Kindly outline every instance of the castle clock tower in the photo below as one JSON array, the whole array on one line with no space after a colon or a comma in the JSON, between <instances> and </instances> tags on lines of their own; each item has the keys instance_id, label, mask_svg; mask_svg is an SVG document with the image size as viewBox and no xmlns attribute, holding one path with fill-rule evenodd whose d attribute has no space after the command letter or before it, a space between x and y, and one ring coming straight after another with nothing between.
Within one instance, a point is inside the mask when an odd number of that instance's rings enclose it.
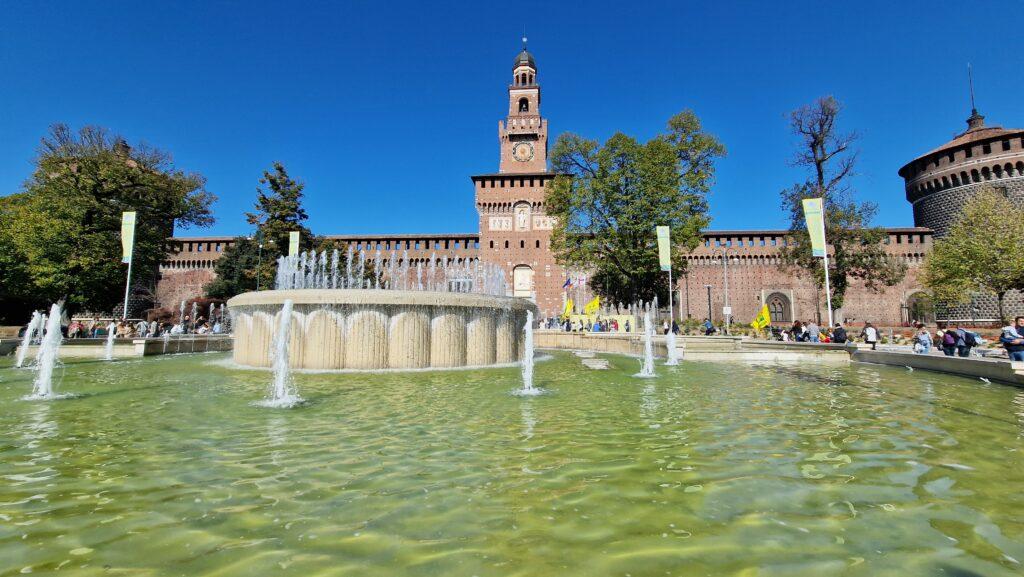
<instances>
[{"instance_id":1,"label":"castle clock tower","mask_svg":"<svg viewBox=\"0 0 1024 577\"><path fill-rule=\"evenodd\" d=\"M543 317L561 313L563 305L562 286L565 276L550 250L550 237L553 221L545 212L546 191L556 174L547 170L547 122L540 114L540 91L534 57L527 51L524 37L522 50L514 59L512 83L508 87L509 107L506 119L500 122L498 131L500 154L498 172L473 176L477 208L480 219L480 260L503 267L510 285L509 295L532 299L537 305Z\"/></svg>"}]
</instances>

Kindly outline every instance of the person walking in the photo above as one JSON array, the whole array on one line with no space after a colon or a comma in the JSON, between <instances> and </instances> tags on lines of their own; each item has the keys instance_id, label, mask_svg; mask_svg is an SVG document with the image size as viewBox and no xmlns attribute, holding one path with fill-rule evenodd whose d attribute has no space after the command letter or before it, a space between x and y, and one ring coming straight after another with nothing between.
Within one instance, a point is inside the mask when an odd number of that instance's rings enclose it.
<instances>
[{"instance_id":1,"label":"person walking","mask_svg":"<svg viewBox=\"0 0 1024 577\"><path fill-rule=\"evenodd\" d=\"M861 334L861 336L867 344L871 345L871 350L877 350L877 337L878 335L877 330L869 321L865 326Z\"/></svg>"},{"instance_id":2,"label":"person walking","mask_svg":"<svg viewBox=\"0 0 1024 577\"><path fill-rule=\"evenodd\" d=\"M1016 316L1014 324L1003 327L1000 339L1001 344L1004 346L1011 361L1024 361L1024 316Z\"/></svg>"}]
</instances>

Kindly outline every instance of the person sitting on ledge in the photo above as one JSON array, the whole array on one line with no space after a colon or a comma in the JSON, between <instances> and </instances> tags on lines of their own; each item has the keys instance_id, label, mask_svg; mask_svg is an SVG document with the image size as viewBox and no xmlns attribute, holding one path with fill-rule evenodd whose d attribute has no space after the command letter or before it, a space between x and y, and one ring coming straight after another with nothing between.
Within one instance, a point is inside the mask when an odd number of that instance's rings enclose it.
<instances>
[{"instance_id":1,"label":"person sitting on ledge","mask_svg":"<svg viewBox=\"0 0 1024 577\"><path fill-rule=\"evenodd\" d=\"M832 333L832 339L831 339L833 343L844 344L848 341L848 337L847 333L845 329L840 323L836 323L834 329Z\"/></svg>"},{"instance_id":2,"label":"person sitting on ledge","mask_svg":"<svg viewBox=\"0 0 1024 577\"><path fill-rule=\"evenodd\" d=\"M874 328L869 321L865 326L861 334L862 338L864 338L865 342L870 345L872 350L876 350L878 333L877 334L877 329Z\"/></svg>"},{"instance_id":3,"label":"person sitting on ledge","mask_svg":"<svg viewBox=\"0 0 1024 577\"><path fill-rule=\"evenodd\" d=\"M1003 328L1001 333L1000 340L1006 350L1011 361L1024 361L1024 316L1017 316L1013 325L1009 325Z\"/></svg>"}]
</instances>

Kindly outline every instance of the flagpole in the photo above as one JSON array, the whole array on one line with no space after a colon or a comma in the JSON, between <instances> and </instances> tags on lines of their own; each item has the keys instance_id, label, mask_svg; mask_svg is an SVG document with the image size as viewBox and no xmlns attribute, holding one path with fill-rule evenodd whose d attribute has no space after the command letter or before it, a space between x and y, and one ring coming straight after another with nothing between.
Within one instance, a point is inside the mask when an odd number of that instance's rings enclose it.
<instances>
[{"instance_id":1,"label":"flagpole","mask_svg":"<svg viewBox=\"0 0 1024 577\"><path fill-rule=\"evenodd\" d=\"M128 302L130 285L130 281L132 269L133 258L130 258L128 262L128 269L127 273L126 286L124 296L123 311L122 320L126 320L128 309Z\"/></svg>"},{"instance_id":2,"label":"flagpole","mask_svg":"<svg viewBox=\"0 0 1024 577\"><path fill-rule=\"evenodd\" d=\"M670 330L672 330L672 324L674 323L673 312L673 292L672 271L670 266L668 272L669 288L668 292L669 298L669 318Z\"/></svg>"},{"instance_id":3,"label":"flagpole","mask_svg":"<svg viewBox=\"0 0 1024 577\"><path fill-rule=\"evenodd\" d=\"M827 241L826 246L823 264L824 264L824 272L826 296L826 303L828 314L828 326L829 328L833 327L833 315L831 306L830 289L829 268L829 264L827 252Z\"/></svg>"}]
</instances>

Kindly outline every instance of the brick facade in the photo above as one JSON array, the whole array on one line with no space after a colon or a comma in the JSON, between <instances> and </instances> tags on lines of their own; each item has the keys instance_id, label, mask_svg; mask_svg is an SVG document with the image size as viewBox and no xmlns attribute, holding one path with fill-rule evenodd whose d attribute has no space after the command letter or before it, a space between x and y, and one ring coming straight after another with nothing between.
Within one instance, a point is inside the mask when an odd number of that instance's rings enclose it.
<instances>
[{"instance_id":1,"label":"brick facade","mask_svg":"<svg viewBox=\"0 0 1024 577\"><path fill-rule=\"evenodd\" d=\"M818 310L824 323L827 319L824 291L817 295L812 278L802 270L785 267L778 252L789 241L787 230L748 231L708 231L704 233L704 243L687 256L687 269L678 283L677 315L701 319L708 316L708 286L710 290L711 317L716 322L722 321L726 295L725 286L728 282L728 298L734 322L749 323L765 303L770 303L774 321L781 324L799 320L817 319ZM869 291L862 283L851 283L844 306L835 312L835 320L859 324L867 321L879 325L901 324L910 320L910 304L915 294L921 292L917 280L917 269L932 245L931 230L920 228L902 229L888 229L887 253L908 264L908 273L903 282L880 292ZM728 256L728 263L723 262L723 252Z\"/></svg>"}]
</instances>

